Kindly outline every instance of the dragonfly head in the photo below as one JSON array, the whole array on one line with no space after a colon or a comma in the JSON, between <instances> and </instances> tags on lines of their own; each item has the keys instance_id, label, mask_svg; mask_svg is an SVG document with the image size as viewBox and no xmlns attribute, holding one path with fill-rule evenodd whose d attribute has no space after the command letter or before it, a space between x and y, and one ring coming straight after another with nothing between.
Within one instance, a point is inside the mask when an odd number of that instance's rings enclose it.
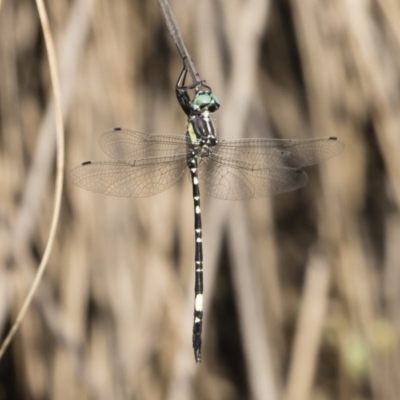
<instances>
[{"instance_id":1,"label":"dragonfly head","mask_svg":"<svg viewBox=\"0 0 400 400\"><path fill-rule=\"evenodd\" d=\"M201 113L205 111L208 111L212 113L218 110L220 106L220 102L219 102L218 98L211 93L207 93L203 91L198 91L195 96L191 103L191 110L195 113Z\"/></svg>"}]
</instances>

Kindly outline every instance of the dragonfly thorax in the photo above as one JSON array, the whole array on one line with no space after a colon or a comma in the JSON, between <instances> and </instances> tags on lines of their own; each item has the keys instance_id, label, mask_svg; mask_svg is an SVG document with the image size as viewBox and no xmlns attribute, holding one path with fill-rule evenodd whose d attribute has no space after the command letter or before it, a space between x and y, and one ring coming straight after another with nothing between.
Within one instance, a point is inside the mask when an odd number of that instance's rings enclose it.
<instances>
[{"instance_id":1,"label":"dragonfly thorax","mask_svg":"<svg viewBox=\"0 0 400 400\"><path fill-rule=\"evenodd\" d=\"M216 135L214 125L212 121L209 117L209 112L204 112L200 114L191 115L188 120L187 133L190 139L191 143L197 145L202 146L207 145L212 146L217 143Z\"/></svg>"}]
</instances>

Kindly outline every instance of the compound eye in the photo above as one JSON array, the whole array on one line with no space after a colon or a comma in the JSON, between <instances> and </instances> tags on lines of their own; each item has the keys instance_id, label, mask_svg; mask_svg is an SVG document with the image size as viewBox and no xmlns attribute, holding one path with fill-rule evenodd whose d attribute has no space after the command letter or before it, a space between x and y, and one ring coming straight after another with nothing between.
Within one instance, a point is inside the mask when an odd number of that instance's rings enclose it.
<instances>
[{"instance_id":1,"label":"compound eye","mask_svg":"<svg viewBox=\"0 0 400 400\"><path fill-rule=\"evenodd\" d=\"M210 95L212 96L213 103L216 108L215 107L216 111L220 106L220 102L218 98L214 95Z\"/></svg>"},{"instance_id":2,"label":"compound eye","mask_svg":"<svg viewBox=\"0 0 400 400\"><path fill-rule=\"evenodd\" d=\"M193 100L191 106L192 110L196 111L197 112L200 110L207 110L211 112L215 112L220 106L220 104L218 98L214 95L202 92L199 92Z\"/></svg>"},{"instance_id":3,"label":"compound eye","mask_svg":"<svg viewBox=\"0 0 400 400\"><path fill-rule=\"evenodd\" d=\"M192 103L192 107L196 110L200 108L200 109L207 108L210 104L212 101L212 99L210 95L203 93L199 93L194 99Z\"/></svg>"},{"instance_id":4,"label":"compound eye","mask_svg":"<svg viewBox=\"0 0 400 400\"><path fill-rule=\"evenodd\" d=\"M214 112L218 110L220 106L220 102L219 102L218 98L212 95L212 102L209 106L208 108L210 112Z\"/></svg>"},{"instance_id":5,"label":"compound eye","mask_svg":"<svg viewBox=\"0 0 400 400\"><path fill-rule=\"evenodd\" d=\"M209 95L211 96L211 101L208 107L208 109L210 112L214 112L218 110L220 106L220 103L217 97L213 95Z\"/></svg>"}]
</instances>

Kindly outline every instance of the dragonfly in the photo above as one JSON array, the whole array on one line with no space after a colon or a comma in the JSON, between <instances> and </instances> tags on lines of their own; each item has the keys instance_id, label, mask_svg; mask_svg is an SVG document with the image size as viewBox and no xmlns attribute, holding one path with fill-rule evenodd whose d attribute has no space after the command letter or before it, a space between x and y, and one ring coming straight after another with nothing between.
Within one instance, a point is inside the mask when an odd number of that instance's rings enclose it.
<instances>
[{"instance_id":1,"label":"dragonfly","mask_svg":"<svg viewBox=\"0 0 400 400\"><path fill-rule=\"evenodd\" d=\"M200 201L200 188L212 197L225 200L241 200L270 196L292 191L302 187L308 182L307 174L301 168L313 165L337 155L344 149L344 144L335 137L296 139L251 138L232 140L218 140L214 123L210 115L219 109L221 103L204 81L185 86L187 71L184 67L178 78L175 89L180 106L187 116L186 135L149 134L117 127L103 134L99 140L100 147L114 162L93 162L87 161L69 171L67 177L70 182L86 190L113 196L138 198L152 196L164 191L176 184L188 168L190 173L194 208L195 254L195 286L193 334L192 339L195 361L201 362L203 316L203 266L202 223ZM192 99L188 93L191 89L196 90Z\"/></svg>"}]
</instances>

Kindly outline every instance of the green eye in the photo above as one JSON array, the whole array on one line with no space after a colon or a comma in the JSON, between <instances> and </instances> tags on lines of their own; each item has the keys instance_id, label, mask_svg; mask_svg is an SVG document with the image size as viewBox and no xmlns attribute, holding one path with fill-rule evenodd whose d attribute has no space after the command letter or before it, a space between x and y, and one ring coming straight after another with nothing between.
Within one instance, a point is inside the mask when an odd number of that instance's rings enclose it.
<instances>
[{"instance_id":1,"label":"green eye","mask_svg":"<svg viewBox=\"0 0 400 400\"><path fill-rule=\"evenodd\" d=\"M220 102L218 98L215 95L211 94L210 96L212 99L213 104L217 105L218 107L220 106Z\"/></svg>"},{"instance_id":2,"label":"green eye","mask_svg":"<svg viewBox=\"0 0 400 400\"><path fill-rule=\"evenodd\" d=\"M202 110L206 109L212 112L216 111L220 106L220 103L217 97L211 94L203 93L199 92L193 100L192 103L192 109L195 111Z\"/></svg>"},{"instance_id":3,"label":"green eye","mask_svg":"<svg viewBox=\"0 0 400 400\"><path fill-rule=\"evenodd\" d=\"M211 103L212 99L210 95L206 94L199 94L198 97L197 95L193 101L193 105L197 107L204 108L202 107L207 106Z\"/></svg>"},{"instance_id":4,"label":"green eye","mask_svg":"<svg viewBox=\"0 0 400 400\"><path fill-rule=\"evenodd\" d=\"M212 101L209 106L209 109L212 113L213 112L219 109L220 105L219 99L216 96L212 95L211 94Z\"/></svg>"}]
</instances>

